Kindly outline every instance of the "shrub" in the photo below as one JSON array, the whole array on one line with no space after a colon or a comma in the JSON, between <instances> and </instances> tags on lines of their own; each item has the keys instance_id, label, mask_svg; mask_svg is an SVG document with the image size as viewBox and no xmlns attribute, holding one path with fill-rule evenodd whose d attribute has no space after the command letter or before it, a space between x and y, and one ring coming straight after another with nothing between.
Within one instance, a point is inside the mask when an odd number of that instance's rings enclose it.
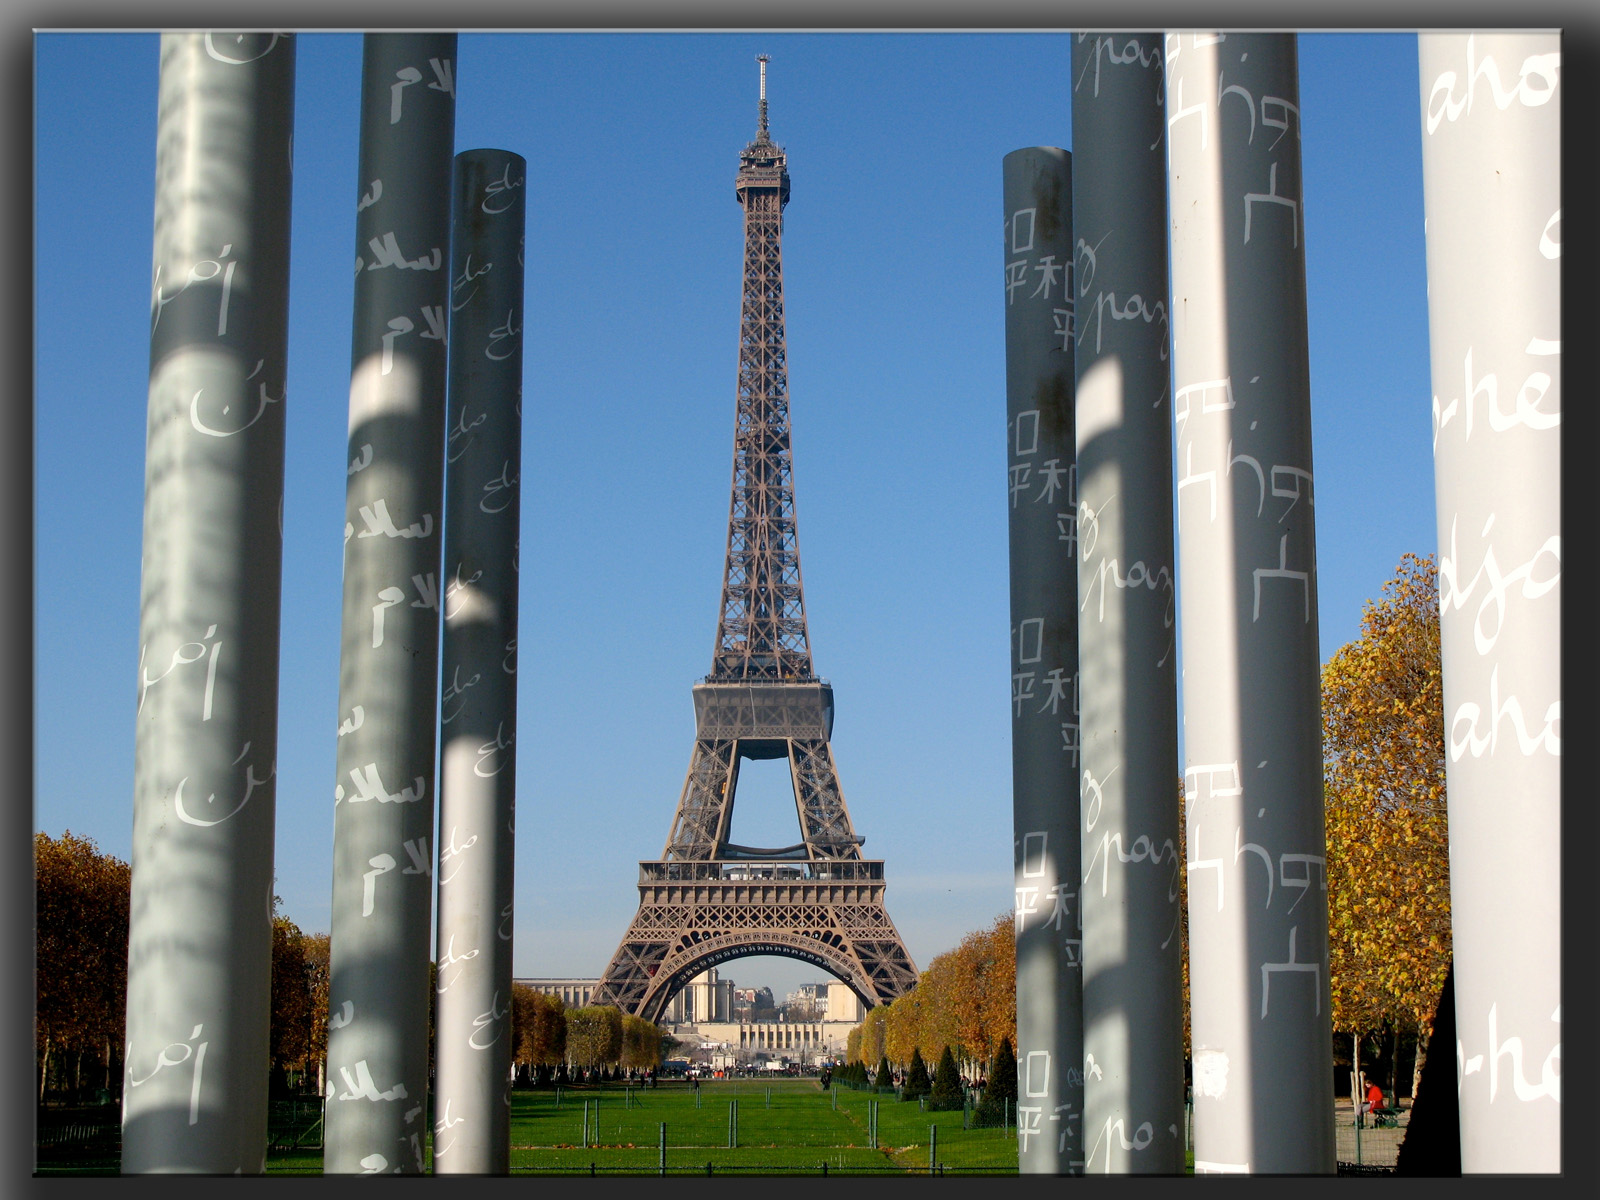
<instances>
[{"instance_id":1,"label":"shrub","mask_svg":"<svg viewBox=\"0 0 1600 1200\"><path fill-rule=\"evenodd\" d=\"M986 1086L976 1114L980 1124L998 1124L1005 1118L1008 1101L1013 1111L1017 1096L1017 1078L1016 1061L1009 1039L1002 1039L991 1068Z\"/></svg>"},{"instance_id":2,"label":"shrub","mask_svg":"<svg viewBox=\"0 0 1600 1200\"><path fill-rule=\"evenodd\" d=\"M874 1081L874 1088L891 1088L893 1084L892 1075L886 1055L881 1058Z\"/></svg>"},{"instance_id":3,"label":"shrub","mask_svg":"<svg viewBox=\"0 0 1600 1200\"><path fill-rule=\"evenodd\" d=\"M964 1093L951 1049L947 1044L943 1050L936 1070L929 1096L929 1108L935 1110L960 1110L964 1105Z\"/></svg>"},{"instance_id":4,"label":"shrub","mask_svg":"<svg viewBox=\"0 0 1600 1200\"><path fill-rule=\"evenodd\" d=\"M928 1095L931 1089L931 1083L926 1066L919 1049L913 1048L911 1064L900 1097L906 1100L917 1099Z\"/></svg>"}]
</instances>

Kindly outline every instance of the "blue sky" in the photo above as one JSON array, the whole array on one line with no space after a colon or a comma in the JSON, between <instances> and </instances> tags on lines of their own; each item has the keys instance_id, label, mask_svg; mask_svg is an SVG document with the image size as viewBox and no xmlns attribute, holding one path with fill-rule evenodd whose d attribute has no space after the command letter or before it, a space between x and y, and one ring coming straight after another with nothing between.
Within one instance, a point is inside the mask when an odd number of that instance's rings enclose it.
<instances>
[{"instance_id":1,"label":"blue sky","mask_svg":"<svg viewBox=\"0 0 1600 1200\"><path fill-rule=\"evenodd\" d=\"M1071 148L1069 35L1056 34L462 34L458 49L456 146L513 149L528 160L515 973L597 976L636 909L636 861L660 854L692 746L691 683L709 669L726 532L742 231L732 178L756 123L757 53L769 53L770 124L794 179L783 238L797 508L813 654L836 693L834 748L847 801L869 856L886 859L889 907L919 968L1012 904L1000 161L1009 150L1043 143ZM123 859L130 854L158 36L69 33L36 38L35 829L86 835ZM1320 625L1323 659L1358 633L1361 610L1406 553L1435 550L1416 44L1413 34L1316 34L1299 37ZM298 39L276 871L285 909L307 931L328 928L361 37L318 32ZM734 840L764 846L796 840L786 782L752 762L741 773ZM816 971L764 958L730 963L723 975L783 992Z\"/></svg>"}]
</instances>

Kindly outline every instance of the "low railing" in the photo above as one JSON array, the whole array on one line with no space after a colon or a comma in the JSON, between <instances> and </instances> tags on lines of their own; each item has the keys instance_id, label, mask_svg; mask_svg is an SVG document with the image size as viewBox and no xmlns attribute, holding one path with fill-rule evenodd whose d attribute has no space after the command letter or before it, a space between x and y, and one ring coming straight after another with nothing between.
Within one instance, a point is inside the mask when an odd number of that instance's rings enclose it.
<instances>
[{"instance_id":1,"label":"low railing","mask_svg":"<svg viewBox=\"0 0 1600 1200\"><path fill-rule=\"evenodd\" d=\"M640 884L664 882L739 881L818 882L881 882L884 878L883 860L745 860L741 859L692 862L640 862Z\"/></svg>"}]
</instances>

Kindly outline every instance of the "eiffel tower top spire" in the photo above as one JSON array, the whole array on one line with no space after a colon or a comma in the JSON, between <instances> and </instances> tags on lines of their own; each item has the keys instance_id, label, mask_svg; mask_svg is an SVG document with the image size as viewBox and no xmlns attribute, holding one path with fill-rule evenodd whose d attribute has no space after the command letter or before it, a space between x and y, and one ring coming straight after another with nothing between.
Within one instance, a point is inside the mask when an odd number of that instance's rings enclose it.
<instances>
[{"instance_id":1,"label":"eiffel tower top spire","mask_svg":"<svg viewBox=\"0 0 1600 1200\"><path fill-rule=\"evenodd\" d=\"M769 138L765 90L766 56L757 56L761 66L761 94L757 137L741 151L735 194L745 213L745 244L732 487L724 584L710 681L761 680L814 681L805 615L796 527L790 436L781 252L782 210L791 192L785 152Z\"/></svg>"},{"instance_id":2,"label":"eiffel tower top spire","mask_svg":"<svg viewBox=\"0 0 1600 1200\"><path fill-rule=\"evenodd\" d=\"M770 60L768 55L758 55L757 60L760 65L760 85L758 119L758 139L768 133L768 125L766 87L766 65Z\"/></svg>"}]
</instances>

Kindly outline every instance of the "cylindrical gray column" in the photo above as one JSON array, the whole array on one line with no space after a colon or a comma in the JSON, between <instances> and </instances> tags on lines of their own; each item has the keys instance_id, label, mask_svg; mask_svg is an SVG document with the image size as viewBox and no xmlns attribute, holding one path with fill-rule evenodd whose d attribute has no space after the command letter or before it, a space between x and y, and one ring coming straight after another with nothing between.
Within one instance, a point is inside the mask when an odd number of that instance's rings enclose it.
<instances>
[{"instance_id":1,"label":"cylindrical gray column","mask_svg":"<svg viewBox=\"0 0 1600 1200\"><path fill-rule=\"evenodd\" d=\"M1560 256L1561 250L1559 34L1419 34L1443 674L1462 1166L1469 1173L1559 1172L1561 1160L1561 779Z\"/></svg>"},{"instance_id":2,"label":"cylindrical gray column","mask_svg":"<svg viewBox=\"0 0 1600 1200\"><path fill-rule=\"evenodd\" d=\"M440 536L449 288L450 177L453 154L455 34L375 34L364 39L338 729L331 929L325 1173L420 1173L427 1125L429 958L432 927L433 812L438 684Z\"/></svg>"},{"instance_id":3,"label":"cylindrical gray column","mask_svg":"<svg viewBox=\"0 0 1600 1200\"><path fill-rule=\"evenodd\" d=\"M1165 38L1179 557L1180 619L1182 623L1194 1146L1197 1172L1333 1173L1334 1158L1318 642L1297 61L1293 34L1183 34Z\"/></svg>"},{"instance_id":4,"label":"cylindrical gray column","mask_svg":"<svg viewBox=\"0 0 1600 1200\"><path fill-rule=\"evenodd\" d=\"M148 415L123 1123L122 1172L261 1173L266 1137L290 208L295 46L292 36L272 33L189 33L161 37Z\"/></svg>"},{"instance_id":5,"label":"cylindrical gray column","mask_svg":"<svg viewBox=\"0 0 1600 1200\"><path fill-rule=\"evenodd\" d=\"M1079 890L1079 752L1076 533L1073 409L1074 318L1071 155L1051 146L1011 151L1003 160L1005 307L1015 886L1019 1169L1024 1173L1064 1174L1082 1171L1082 1045Z\"/></svg>"},{"instance_id":6,"label":"cylindrical gray column","mask_svg":"<svg viewBox=\"0 0 1600 1200\"><path fill-rule=\"evenodd\" d=\"M480 148L456 155L452 250L452 307L444 562L440 804L437 927L436 1100L433 1173L508 1174L509 1166L517 632L525 196L526 161L511 151Z\"/></svg>"},{"instance_id":7,"label":"cylindrical gray column","mask_svg":"<svg viewBox=\"0 0 1600 1200\"><path fill-rule=\"evenodd\" d=\"M1073 201L1078 317L1075 420L1078 505L1081 710L1082 887L1085 1164L1088 1172L1182 1174L1185 1164L1176 674L1167 265L1166 171L1161 34L1078 34L1072 47Z\"/></svg>"}]
</instances>

